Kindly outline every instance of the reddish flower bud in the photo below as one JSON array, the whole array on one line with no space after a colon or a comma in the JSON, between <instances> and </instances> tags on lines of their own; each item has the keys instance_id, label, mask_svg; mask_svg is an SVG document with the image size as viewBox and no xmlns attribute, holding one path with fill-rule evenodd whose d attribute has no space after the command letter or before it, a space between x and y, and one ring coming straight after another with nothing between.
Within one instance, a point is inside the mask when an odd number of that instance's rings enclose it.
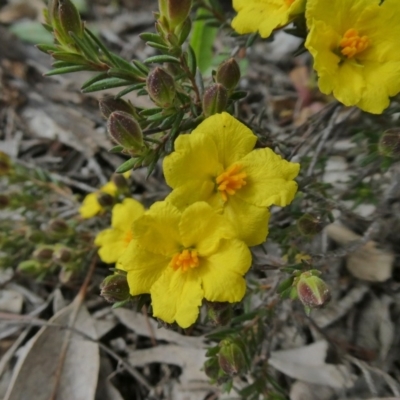
<instances>
[{"instance_id":1,"label":"reddish flower bud","mask_svg":"<svg viewBox=\"0 0 400 400\"><path fill-rule=\"evenodd\" d=\"M174 78L161 68L157 67L148 75L147 80L147 90L152 100L158 105L163 108L167 108L172 106L175 98L176 92Z\"/></svg>"},{"instance_id":2,"label":"reddish flower bud","mask_svg":"<svg viewBox=\"0 0 400 400\"><path fill-rule=\"evenodd\" d=\"M317 276L320 275L319 271L312 270L302 273L295 281L296 283L297 295L299 299L305 307L310 308L317 308L322 306L327 303L330 299L330 293L328 287L324 281Z\"/></svg>"},{"instance_id":3,"label":"reddish flower bud","mask_svg":"<svg viewBox=\"0 0 400 400\"><path fill-rule=\"evenodd\" d=\"M159 0L159 4L160 18L164 26L166 23L170 30L173 30L185 21L189 14L192 6L192 0Z\"/></svg>"},{"instance_id":4,"label":"reddish flower bud","mask_svg":"<svg viewBox=\"0 0 400 400\"><path fill-rule=\"evenodd\" d=\"M382 135L379 141L378 149L380 154L388 157L395 158L400 158L400 128L393 128L385 131Z\"/></svg>"},{"instance_id":5,"label":"reddish flower bud","mask_svg":"<svg viewBox=\"0 0 400 400\"><path fill-rule=\"evenodd\" d=\"M53 233L59 233L64 234L68 232L69 231L69 227L65 220L59 219L52 219L51 221L50 219L48 226L48 230Z\"/></svg>"},{"instance_id":6,"label":"reddish flower bud","mask_svg":"<svg viewBox=\"0 0 400 400\"><path fill-rule=\"evenodd\" d=\"M99 107L102 114L106 119L108 119L111 113L115 111L122 111L129 114L133 115L134 109L133 105L129 102L126 101L122 99L117 99L111 96L107 96L99 100Z\"/></svg>"},{"instance_id":7,"label":"reddish flower bud","mask_svg":"<svg viewBox=\"0 0 400 400\"><path fill-rule=\"evenodd\" d=\"M100 287L101 291L100 295L107 301L112 303L124 301L128 300L130 297L129 288L126 275L121 274L117 273L118 274L111 275L105 278L102 283Z\"/></svg>"},{"instance_id":8,"label":"reddish flower bud","mask_svg":"<svg viewBox=\"0 0 400 400\"><path fill-rule=\"evenodd\" d=\"M121 111L115 111L110 114L107 125L108 131L110 135L114 140L114 141L122 146L129 151L137 152L141 150L143 146L143 135L140 126L136 120L129 114L125 112Z\"/></svg>"},{"instance_id":9,"label":"reddish flower bud","mask_svg":"<svg viewBox=\"0 0 400 400\"><path fill-rule=\"evenodd\" d=\"M80 37L83 35L83 27L79 12L78 11L75 6L71 0L59 0L58 10L58 14L61 26L65 33L69 36L69 32L73 32L75 34Z\"/></svg>"},{"instance_id":10,"label":"reddish flower bud","mask_svg":"<svg viewBox=\"0 0 400 400\"><path fill-rule=\"evenodd\" d=\"M227 374L232 376L244 371L247 369L247 363L245 355L242 346L236 341L230 339L226 339L220 342L220 350L218 354L218 362L221 369Z\"/></svg>"},{"instance_id":11,"label":"reddish flower bud","mask_svg":"<svg viewBox=\"0 0 400 400\"><path fill-rule=\"evenodd\" d=\"M216 82L222 84L225 88L229 90L233 90L237 85L239 81L241 76L240 69L238 64L234 58L230 58L219 65L216 73L215 78Z\"/></svg>"},{"instance_id":12,"label":"reddish flower bud","mask_svg":"<svg viewBox=\"0 0 400 400\"><path fill-rule=\"evenodd\" d=\"M228 101L228 93L224 86L218 83L214 84L207 89L206 90L203 97L203 111L205 116L208 117L214 114L223 112L226 109Z\"/></svg>"}]
</instances>

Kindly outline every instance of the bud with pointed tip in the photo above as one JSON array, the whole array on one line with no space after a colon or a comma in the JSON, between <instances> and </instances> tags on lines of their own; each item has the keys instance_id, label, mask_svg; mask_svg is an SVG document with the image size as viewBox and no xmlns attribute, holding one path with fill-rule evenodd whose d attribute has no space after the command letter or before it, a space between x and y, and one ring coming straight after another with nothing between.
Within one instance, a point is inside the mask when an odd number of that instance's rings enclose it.
<instances>
[{"instance_id":1,"label":"bud with pointed tip","mask_svg":"<svg viewBox=\"0 0 400 400\"><path fill-rule=\"evenodd\" d=\"M303 272L295 281L297 292L297 296L304 306L310 309L315 308L321 307L325 304L330 300L330 295L329 288L323 280L319 278L320 272L315 270L310 270L312 271Z\"/></svg>"},{"instance_id":2,"label":"bud with pointed tip","mask_svg":"<svg viewBox=\"0 0 400 400\"><path fill-rule=\"evenodd\" d=\"M126 275L116 273L118 274L111 275L105 278L100 286L101 291L100 295L107 301L112 303L125 301L130 298L129 288Z\"/></svg>"},{"instance_id":3,"label":"bud with pointed tip","mask_svg":"<svg viewBox=\"0 0 400 400\"><path fill-rule=\"evenodd\" d=\"M300 233L305 236L309 236L314 235L320 232L323 228L323 224L322 224L320 219L310 214L304 214L298 219L297 223L297 227Z\"/></svg>"},{"instance_id":4,"label":"bud with pointed tip","mask_svg":"<svg viewBox=\"0 0 400 400\"><path fill-rule=\"evenodd\" d=\"M126 101L122 99L117 99L111 96L107 96L99 100L99 107L102 114L107 120L111 113L115 111L122 111L127 113L133 115L135 110L131 103Z\"/></svg>"},{"instance_id":5,"label":"bud with pointed tip","mask_svg":"<svg viewBox=\"0 0 400 400\"><path fill-rule=\"evenodd\" d=\"M228 93L225 87L218 83L214 84L205 90L203 98L203 111L205 116L208 117L214 114L223 112L226 109L228 101Z\"/></svg>"},{"instance_id":6,"label":"bud with pointed tip","mask_svg":"<svg viewBox=\"0 0 400 400\"><path fill-rule=\"evenodd\" d=\"M400 128L393 128L385 131L380 138L378 146L379 152L382 155L393 158L400 158Z\"/></svg>"},{"instance_id":7,"label":"bud with pointed tip","mask_svg":"<svg viewBox=\"0 0 400 400\"><path fill-rule=\"evenodd\" d=\"M115 142L119 144L129 151L136 152L141 150L143 146L143 135L140 126L136 120L129 114L125 112L121 111L115 111L110 114L107 125L108 132Z\"/></svg>"},{"instance_id":8,"label":"bud with pointed tip","mask_svg":"<svg viewBox=\"0 0 400 400\"><path fill-rule=\"evenodd\" d=\"M236 375L240 372L246 371L247 367L247 363L245 355L242 346L236 341L232 339L225 339L220 342L220 350L218 354L218 362L221 369L227 374L231 376Z\"/></svg>"},{"instance_id":9,"label":"bud with pointed tip","mask_svg":"<svg viewBox=\"0 0 400 400\"><path fill-rule=\"evenodd\" d=\"M167 108L172 106L176 95L176 90L175 85L174 78L163 69L159 67L157 67L148 75L147 80L147 90L151 99L158 105L163 108Z\"/></svg>"},{"instance_id":10,"label":"bud with pointed tip","mask_svg":"<svg viewBox=\"0 0 400 400\"><path fill-rule=\"evenodd\" d=\"M69 32L72 32L81 38L83 35L83 27L79 12L78 11L75 6L71 0L59 0L58 10L58 14L61 26L65 33L69 36Z\"/></svg>"},{"instance_id":11,"label":"bud with pointed tip","mask_svg":"<svg viewBox=\"0 0 400 400\"><path fill-rule=\"evenodd\" d=\"M110 207L114 204L114 197L111 195L107 193L103 192L99 191L101 192L96 193L97 200L100 205L105 208Z\"/></svg>"},{"instance_id":12,"label":"bud with pointed tip","mask_svg":"<svg viewBox=\"0 0 400 400\"><path fill-rule=\"evenodd\" d=\"M48 230L53 233L57 233L64 234L68 232L69 232L69 227L67 223L64 220L60 219L52 219L51 221L50 219L48 226Z\"/></svg>"},{"instance_id":13,"label":"bud with pointed tip","mask_svg":"<svg viewBox=\"0 0 400 400\"><path fill-rule=\"evenodd\" d=\"M163 23L163 25L167 24L168 28L173 31L177 27L184 22L189 15L192 5L192 0L159 0L158 3L159 3L160 19Z\"/></svg>"},{"instance_id":14,"label":"bud with pointed tip","mask_svg":"<svg viewBox=\"0 0 400 400\"><path fill-rule=\"evenodd\" d=\"M124 175L119 173L115 173L114 175L113 173L111 180L119 190L120 191L124 191L128 189L129 188L127 180Z\"/></svg>"},{"instance_id":15,"label":"bud with pointed tip","mask_svg":"<svg viewBox=\"0 0 400 400\"><path fill-rule=\"evenodd\" d=\"M241 76L240 69L238 64L234 58L230 58L219 65L216 73L215 78L216 82L221 84L229 91L234 89L237 85L239 81Z\"/></svg>"}]
</instances>

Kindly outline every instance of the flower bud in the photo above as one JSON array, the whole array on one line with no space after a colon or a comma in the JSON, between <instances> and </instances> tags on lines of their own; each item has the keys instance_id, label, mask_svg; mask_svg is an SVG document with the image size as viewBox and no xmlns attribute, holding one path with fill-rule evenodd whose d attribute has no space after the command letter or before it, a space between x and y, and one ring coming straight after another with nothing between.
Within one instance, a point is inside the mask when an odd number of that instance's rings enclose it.
<instances>
[{"instance_id":1,"label":"flower bud","mask_svg":"<svg viewBox=\"0 0 400 400\"><path fill-rule=\"evenodd\" d=\"M163 108L167 108L172 106L175 98L176 92L174 78L161 68L157 67L148 75L147 80L147 90L151 99L158 105Z\"/></svg>"},{"instance_id":2,"label":"flower bud","mask_svg":"<svg viewBox=\"0 0 400 400\"><path fill-rule=\"evenodd\" d=\"M125 112L129 114L133 114L134 110L134 107L128 102L122 99L117 99L111 96L107 96L99 100L99 107L102 114L106 119L108 119L111 113L115 111L121 111Z\"/></svg>"},{"instance_id":3,"label":"flower bud","mask_svg":"<svg viewBox=\"0 0 400 400\"><path fill-rule=\"evenodd\" d=\"M225 88L229 90L233 90L237 85L240 79L241 74L240 69L238 64L234 58L230 58L219 65L216 73L215 78L216 82L222 84Z\"/></svg>"},{"instance_id":4,"label":"flower bud","mask_svg":"<svg viewBox=\"0 0 400 400\"><path fill-rule=\"evenodd\" d=\"M34 259L40 262L46 262L51 260L53 255L53 249L49 247L40 247L42 248L37 248L33 253L32 255Z\"/></svg>"},{"instance_id":5,"label":"flower bud","mask_svg":"<svg viewBox=\"0 0 400 400\"><path fill-rule=\"evenodd\" d=\"M143 145L143 135L140 126L136 120L129 114L125 112L121 111L115 111L110 114L107 125L108 131L110 135L114 140L114 141L122 146L128 150L133 151L140 151Z\"/></svg>"},{"instance_id":6,"label":"flower bud","mask_svg":"<svg viewBox=\"0 0 400 400\"><path fill-rule=\"evenodd\" d=\"M228 100L228 93L226 89L221 84L217 83L218 84L214 84L207 89L206 90L203 97L203 111L205 116L208 117L214 114L223 112L226 109Z\"/></svg>"},{"instance_id":7,"label":"flower bud","mask_svg":"<svg viewBox=\"0 0 400 400\"><path fill-rule=\"evenodd\" d=\"M99 203L102 207L109 207L113 205L114 203L114 197L107 193L103 192L98 192L97 194L96 192L97 199Z\"/></svg>"},{"instance_id":8,"label":"flower bud","mask_svg":"<svg viewBox=\"0 0 400 400\"><path fill-rule=\"evenodd\" d=\"M1 195L0 196L0 210L5 208L9 206L10 201L8 197L9 196Z\"/></svg>"},{"instance_id":9,"label":"flower bud","mask_svg":"<svg viewBox=\"0 0 400 400\"><path fill-rule=\"evenodd\" d=\"M245 355L241 346L235 341L230 339L226 339L220 342L220 350L218 354L218 362L221 369L227 374L232 376L244 371L247 369L247 364Z\"/></svg>"},{"instance_id":10,"label":"flower bud","mask_svg":"<svg viewBox=\"0 0 400 400\"><path fill-rule=\"evenodd\" d=\"M64 234L68 232L69 231L69 227L67 223L64 220L60 219L53 219L49 221L48 228L49 232L54 233Z\"/></svg>"},{"instance_id":11,"label":"flower bud","mask_svg":"<svg viewBox=\"0 0 400 400\"><path fill-rule=\"evenodd\" d=\"M43 270L43 266L41 264L38 260L34 260L29 260L23 261L18 265L17 269L22 272L32 274L36 274Z\"/></svg>"},{"instance_id":12,"label":"flower bud","mask_svg":"<svg viewBox=\"0 0 400 400\"><path fill-rule=\"evenodd\" d=\"M207 359L204 364L204 371L207 376L211 379L216 380L218 379L220 375L220 370L221 372L219 365L218 360L216 357L212 357L208 359Z\"/></svg>"},{"instance_id":13,"label":"flower bud","mask_svg":"<svg viewBox=\"0 0 400 400\"><path fill-rule=\"evenodd\" d=\"M214 325L224 325L228 324L232 317L233 312L231 307L229 303L213 302L207 302L207 315Z\"/></svg>"},{"instance_id":14,"label":"flower bud","mask_svg":"<svg viewBox=\"0 0 400 400\"><path fill-rule=\"evenodd\" d=\"M75 34L80 37L83 36L83 27L79 13L75 6L71 0L59 0L58 10L58 14L61 26L65 33L69 36L69 32L73 32Z\"/></svg>"},{"instance_id":15,"label":"flower bud","mask_svg":"<svg viewBox=\"0 0 400 400\"><path fill-rule=\"evenodd\" d=\"M0 176L3 176L9 174L11 167L11 162L9 156L5 153L0 151Z\"/></svg>"},{"instance_id":16,"label":"flower bud","mask_svg":"<svg viewBox=\"0 0 400 400\"><path fill-rule=\"evenodd\" d=\"M126 275L121 274L117 274L111 275L105 278L100 286L101 291L100 295L107 301L111 303L119 302L127 300L130 298L129 288Z\"/></svg>"},{"instance_id":17,"label":"flower bud","mask_svg":"<svg viewBox=\"0 0 400 400\"><path fill-rule=\"evenodd\" d=\"M385 131L380 138L378 146L379 152L382 155L393 158L400 158L400 128L393 128Z\"/></svg>"},{"instance_id":18,"label":"flower bud","mask_svg":"<svg viewBox=\"0 0 400 400\"><path fill-rule=\"evenodd\" d=\"M72 258L72 254L71 250L66 247L58 247L54 252L52 257L54 262L64 264L70 262Z\"/></svg>"},{"instance_id":19,"label":"flower bud","mask_svg":"<svg viewBox=\"0 0 400 400\"><path fill-rule=\"evenodd\" d=\"M296 279L296 283L297 295L299 299L305 307L310 308L317 308L322 306L327 303L330 299L330 293L328 287L324 281L318 277L319 272L314 270L315 271L308 271L303 273Z\"/></svg>"},{"instance_id":20,"label":"flower bud","mask_svg":"<svg viewBox=\"0 0 400 400\"><path fill-rule=\"evenodd\" d=\"M170 30L174 30L178 26L185 21L189 14L192 6L192 0L159 0L159 4L160 18L165 26L165 21Z\"/></svg>"},{"instance_id":21,"label":"flower bud","mask_svg":"<svg viewBox=\"0 0 400 400\"><path fill-rule=\"evenodd\" d=\"M114 175L113 173L111 180L115 185L118 189L119 191L123 191L129 188L127 180L123 174L115 173Z\"/></svg>"},{"instance_id":22,"label":"flower bud","mask_svg":"<svg viewBox=\"0 0 400 400\"><path fill-rule=\"evenodd\" d=\"M303 214L305 215L301 216L297 222L297 227L300 233L305 236L309 236L314 235L320 232L323 228L323 226L319 218L316 217L310 214Z\"/></svg>"}]
</instances>

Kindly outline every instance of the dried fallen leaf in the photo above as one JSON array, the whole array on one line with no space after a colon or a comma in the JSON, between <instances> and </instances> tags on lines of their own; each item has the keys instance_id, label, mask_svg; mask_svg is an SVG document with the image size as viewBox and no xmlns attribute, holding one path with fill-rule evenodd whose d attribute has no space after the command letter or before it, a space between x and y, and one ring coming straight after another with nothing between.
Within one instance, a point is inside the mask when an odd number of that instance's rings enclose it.
<instances>
[{"instance_id":1,"label":"dried fallen leaf","mask_svg":"<svg viewBox=\"0 0 400 400\"><path fill-rule=\"evenodd\" d=\"M272 352L269 361L270 365L279 371L293 378L314 384L324 385L335 388L348 388L352 387L355 379L346 366L342 365L326 364L325 360L329 344L325 341L319 341L310 345L298 348L287 350Z\"/></svg>"},{"instance_id":2,"label":"dried fallen leaf","mask_svg":"<svg viewBox=\"0 0 400 400\"><path fill-rule=\"evenodd\" d=\"M346 265L350 273L357 278L360 279L373 282L383 282L390 278L392 274L392 268L395 257L391 251L383 249L377 249L375 241L370 241L353 252L347 255L346 260ZM347 245L355 241L362 239L363 238L340 224L331 224L326 227L326 232L329 237L341 245Z\"/></svg>"},{"instance_id":3,"label":"dried fallen leaf","mask_svg":"<svg viewBox=\"0 0 400 400\"><path fill-rule=\"evenodd\" d=\"M0 311L7 312L15 314L19 314L21 312L24 300L22 295L18 292L13 290L1 290L0 293Z\"/></svg>"},{"instance_id":4,"label":"dried fallen leaf","mask_svg":"<svg viewBox=\"0 0 400 400\"><path fill-rule=\"evenodd\" d=\"M99 366L99 352L97 343L86 340L79 334L50 326L45 326L27 343L16 365L11 382L4 400L19 400L24 399L47 400L51 399L64 400L93 400L95 396ZM93 338L97 337L93 321L85 307L81 305L72 328L80 331ZM74 303L53 316L49 323L67 326L74 311ZM69 336L69 341L67 351L64 359L59 359L65 340ZM57 371L60 371L60 378L57 383Z\"/></svg>"}]
</instances>

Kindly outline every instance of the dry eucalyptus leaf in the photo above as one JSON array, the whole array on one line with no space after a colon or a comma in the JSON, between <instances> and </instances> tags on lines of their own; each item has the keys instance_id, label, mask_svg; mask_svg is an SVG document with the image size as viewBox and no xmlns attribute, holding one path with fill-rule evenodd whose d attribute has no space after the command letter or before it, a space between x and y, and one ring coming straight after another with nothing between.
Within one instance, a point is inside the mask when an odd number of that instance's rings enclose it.
<instances>
[{"instance_id":1,"label":"dry eucalyptus leaf","mask_svg":"<svg viewBox=\"0 0 400 400\"><path fill-rule=\"evenodd\" d=\"M19 292L12 290L4 290L4 289L0 291L0 311L16 314L20 314L21 310L22 310L24 298Z\"/></svg>"},{"instance_id":2,"label":"dry eucalyptus leaf","mask_svg":"<svg viewBox=\"0 0 400 400\"><path fill-rule=\"evenodd\" d=\"M392 274L392 268L395 256L391 251L377 248L375 241L370 241L353 252L347 255L346 260L346 264L347 268L352 275L359 279L374 282L383 282L390 278ZM326 232L329 237L341 245L347 245L355 241L362 239L362 237L345 227L338 224L331 224L326 227Z\"/></svg>"},{"instance_id":3,"label":"dry eucalyptus leaf","mask_svg":"<svg viewBox=\"0 0 400 400\"><path fill-rule=\"evenodd\" d=\"M190 347L203 349L205 346L203 337L192 337L184 336L171 330L168 330L164 328L158 328L156 321L139 313L127 309L119 308L112 311L120 321L124 325L139 335L149 337L153 336L157 340L164 340L168 342L172 342L184 347Z\"/></svg>"},{"instance_id":4,"label":"dry eucalyptus leaf","mask_svg":"<svg viewBox=\"0 0 400 400\"><path fill-rule=\"evenodd\" d=\"M97 383L99 367L99 350L97 344L85 339L80 335L65 329L45 325L26 345L23 353L20 357L15 368L11 382L4 400L19 400L24 399L49 400L54 390L56 390L56 400L94 400ZM73 327L91 337L96 339L96 333L93 321L85 307L81 306L76 316ZM50 319L49 323L67 326L74 311L74 303L60 311ZM61 350L66 339L69 338L68 348L65 359L60 359ZM57 371L61 371L60 379L57 385L56 379Z\"/></svg>"},{"instance_id":5,"label":"dry eucalyptus leaf","mask_svg":"<svg viewBox=\"0 0 400 400\"><path fill-rule=\"evenodd\" d=\"M270 365L279 371L293 378L313 384L325 385L334 388L349 388L353 386L355 378L345 365L337 365L325 363L326 354L328 349L328 343L325 341L319 341L310 345L294 349L272 352L269 361Z\"/></svg>"},{"instance_id":6,"label":"dry eucalyptus leaf","mask_svg":"<svg viewBox=\"0 0 400 400\"><path fill-rule=\"evenodd\" d=\"M325 386L319 385L310 384L305 382L300 381L296 381L292 386L290 392L290 400L334 400L335 391L331 388Z\"/></svg>"}]
</instances>

